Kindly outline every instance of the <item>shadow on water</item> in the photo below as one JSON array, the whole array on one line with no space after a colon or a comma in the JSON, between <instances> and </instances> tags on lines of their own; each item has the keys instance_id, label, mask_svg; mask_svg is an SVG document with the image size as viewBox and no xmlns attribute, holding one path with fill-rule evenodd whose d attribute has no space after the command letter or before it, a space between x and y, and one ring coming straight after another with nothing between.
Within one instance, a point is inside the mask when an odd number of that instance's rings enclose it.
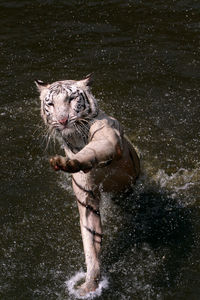
<instances>
[{"instance_id":1,"label":"shadow on water","mask_svg":"<svg viewBox=\"0 0 200 300\"><path fill-rule=\"evenodd\" d=\"M139 292L136 291L136 298L131 299L145 299L142 295L141 291L145 284L149 286L149 290L147 299L163 299L164 294L169 295L173 293L173 288L177 287L181 280L181 270L191 253L194 242L194 232L192 224L192 214L191 209L181 205L181 199L175 199L169 196L167 191L161 190L159 186L154 185L153 188L146 189L140 192L131 191L125 195L121 195L113 200L121 217L120 222L117 226L117 233L111 236L108 244L103 251L103 264L105 267L105 272L109 273L113 265L120 265L119 260L129 260L128 266L131 270L122 271L129 275L131 271L137 274L132 278L139 282L141 278L139 275L142 269L144 279L142 283L133 284L132 289L138 288L138 285L142 285ZM118 283L114 277L115 275L111 273L111 280L112 290L118 289ZM147 259L141 259L141 253L145 250L149 253ZM127 275L127 281L130 281L128 285L132 284ZM148 269L145 276L145 269ZM117 272L121 272L118 268ZM135 266L137 270L134 271ZM154 265L153 269L151 265Z\"/></svg>"}]
</instances>

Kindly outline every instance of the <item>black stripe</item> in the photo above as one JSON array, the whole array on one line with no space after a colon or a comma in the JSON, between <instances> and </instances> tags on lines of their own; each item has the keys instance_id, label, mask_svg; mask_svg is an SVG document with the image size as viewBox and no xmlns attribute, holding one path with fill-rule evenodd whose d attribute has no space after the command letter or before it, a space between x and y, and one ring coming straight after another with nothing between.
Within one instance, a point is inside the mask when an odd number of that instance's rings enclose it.
<instances>
[{"instance_id":1,"label":"black stripe","mask_svg":"<svg viewBox=\"0 0 200 300\"><path fill-rule=\"evenodd\" d=\"M86 204L82 202L77 198L77 201L83 206L87 209L89 210L98 216L100 216L100 211L93 208L91 205L87 204Z\"/></svg>"},{"instance_id":2,"label":"black stripe","mask_svg":"<svg viewBox=\"0 0 200 300\"><path fill-rule=\"evenodd\" d=\"M84 90L82 94L85 101L86 103L87 101L87 106L89 107L85 107L88 109L88 113L92 112L91 111L90 103L86 93L85 94Z\"/></svg>"},{"instance_id":3,"label":"black stripe","mask_svg":"<svg viewBox=\"0 0 200 300\"><path fill-rule=\"evenodd\" d=\"M101 238L102 239L103 238L103 234L101 234L97 232L96 231L89 228L85 226L83 227L90 232L93 236L97 236Z\"/></svg>"},{"instance_id":4,"label":"black stripe","mask_svg":"<svg viewBox=\"0 0 200 300\"><path fill-rule=\"evenodd\" d=\"M79 184L78 184L74 178L72 176L72 180L76 185L76 186L82 190L87 193L94 199L95 199L95 196L92 190L87 190Z\"/></svg>"},{"instance_id":5,"label":"black stripe","mask_svg":"<svg viewBox=\"0 0 200 300\"><path fill-rule=\"evenodd\" d=\"M96 133L97 132L106 126L104 124L103 126L95 130L90 138L90 142L91 141Z\"/></svg>"}]
</instances>

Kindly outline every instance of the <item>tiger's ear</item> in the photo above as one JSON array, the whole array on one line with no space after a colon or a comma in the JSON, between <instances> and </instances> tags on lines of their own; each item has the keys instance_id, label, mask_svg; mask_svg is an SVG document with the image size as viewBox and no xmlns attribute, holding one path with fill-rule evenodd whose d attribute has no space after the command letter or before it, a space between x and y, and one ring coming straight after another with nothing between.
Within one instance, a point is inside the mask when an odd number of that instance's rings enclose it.
<instances>
[{"instance_id":1,"label":"tiger's ear","mask_svg":"<svg viewBox=\"0 0 200 300\"><path fill-rule=\"evenodd\" d=\"M36 80L34 81L37 87L39 92L41 93L44 89L48 88L49 84L47 84L40 80Z\"/></svg>"},{"instance_id":2,"label":"tiger's ear","mask_svg":"<svg viewBox=\"0 0 200 300\"><path fill-rule=\"evenodd\" d=\"M81 80L77 82L80 87L86 87L91 86L94 80L94 76L92 72L91 74L88 74L85 79Z\"/></svg>"}]
</instances>

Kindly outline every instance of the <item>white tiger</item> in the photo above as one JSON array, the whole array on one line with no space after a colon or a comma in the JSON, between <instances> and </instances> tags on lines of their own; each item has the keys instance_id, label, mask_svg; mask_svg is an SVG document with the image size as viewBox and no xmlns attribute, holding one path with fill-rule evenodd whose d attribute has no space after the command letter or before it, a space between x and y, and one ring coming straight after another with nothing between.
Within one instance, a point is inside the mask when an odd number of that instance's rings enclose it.
<instances>
[{"instance_id":1,"label":"white tiger","mask_svg":"<svg viewBox=\"0 0 200 300\"><path fill-rule=\"evenodd\" d=\"M41 115L45 123L49 129L50 134L54 134L64 146L66 157L56 155L50 159L50 164L54 169L72 173L72 183L74 192L77 200L80 217L80 224L84 249L87 270L85 282L80 288L80 294L83 295L97 288L100 277L100 251L102 239L102 228L99 208L101 191L112 192L122 191L134 183L140 172L140 166L139 159L132 145L124 135L122 128L117 120L107 115L98 108L97 102L90 90L91 76L87 76L84 80L77 81L73 80L58 81L51 84L45 84L41 81L37 80L35 82L40 93L41 105Z\"/></svg>"}]
</instances>

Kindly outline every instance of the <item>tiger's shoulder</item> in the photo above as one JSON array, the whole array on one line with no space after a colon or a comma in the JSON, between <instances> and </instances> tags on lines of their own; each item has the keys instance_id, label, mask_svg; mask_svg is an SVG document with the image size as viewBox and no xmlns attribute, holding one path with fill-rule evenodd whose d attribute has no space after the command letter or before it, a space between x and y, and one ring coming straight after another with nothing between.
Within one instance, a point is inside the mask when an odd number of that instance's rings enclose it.
<instances>
[{"instance_id":1,"label":"tiger's shoulder","mask_svg":"<svg viewBox=\"0 0 200 300\"><path fill-rule=\"evenodd\" d=\"M94 136L98 133L98 135L102 133L105 137L105 133L109 135L109 133L114 132L120 137L122 138L124 135L123 128L117 119L108 115L102 111L100 110L98 114L94 119L89 131L89 140L92 140Z\"/></svg>"}]
</instances>

